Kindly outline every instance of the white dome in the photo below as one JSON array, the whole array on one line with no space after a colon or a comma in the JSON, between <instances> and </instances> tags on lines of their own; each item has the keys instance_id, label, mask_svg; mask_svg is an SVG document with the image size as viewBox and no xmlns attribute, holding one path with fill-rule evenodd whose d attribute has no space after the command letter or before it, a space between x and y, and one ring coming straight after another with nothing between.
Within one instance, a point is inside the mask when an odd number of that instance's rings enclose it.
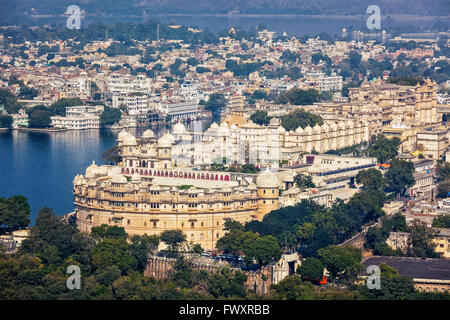
<instances>
[{"instance_id":1,"label":"white dome","mask_svg":"<svg viewBox=\"0 0 450 320\"><path fill-rule=\"evenodd\" d=\"M123 142L123 145L130 146L135 145L137 144L136 139L136 137L130 134L128 134L128 136L124 138L122 142Z\"/></svg>"},{"instance_id":2,"label":"white dome","mask_svg":"<svg viewBox=\"0 0 450 320\"><path fill-rule=\"evenodd\" d=\"M169 140L172 144L173 143L175 142L175 137L170 133L166 133L165 135Z\"/></svg>"},{"instance_id":3,"label":"white dome","mask_svg":"<svg viewBox=\"0 0 450 320\"><path fill-rule=\"evenodd\" d=\"M317 124L313 127L313 131L316 132L320 132L321 131L321 127Z\"/></svg>"},{"instance_id":4,"label":"white dome","mask_svg":"<svg viewBox=\"0 0 450 320\"><path fill-rule=\"evenodd\" d=\"M219 128L219 125L215 122L213 122L210 127L211 129L215 129Z\"/></svg>"},{"instance_id":5,"label":"white dome","mask_svg":"<svg viewBox=\"0 0 450 320\"><path fill-rule=\"evenodd\" d=\"M95 175L97 172L99 168L95 163L95 161L94 160L90 166L86 168L85 174L87 178L95 177Z\"/></svg>"},{"instance_id":6,"label":"white dome","mask_svg":"<svg viewBox=\"0 0 450 320\"><path fill-rule=\"evenodd\" d=\"M227 125L225 124L227 123L222 123L220 127L219 126L218 135L224 136L229 135L229 129Z\"/></svg>"},{"instance_id":7,"label":"white dome","mask_svg":"<svg viewBox=\"0 0 450 320\"><path fill-rule=\"evenodd\" d=\"M122 184L127 183L127 179L122 175L114 175L111 180L112 183L120 183Z\"/></svg>"},{"instance_id":8,"label":"white dome","mask_svg":"<svg viewBox=\"0 0 450 320\"><path fill-rule=\"evenodd\" d=\"M131 180L133 182L140 182L141 180L141 176L137 174L133 174L135 175L132 175Z\"/></svg>"},{"instance_id":9,"label":"white dome","mask_svg":"<svg viewBox=\"0 0 450 320\"><path fill-rule=\"evenodd\" d=\"M127 131L123 130L118 134L118 139L116 140L121 141L122 141L127 137L130 135Z\"/></svg>"},{"instance_id":10,"label":"white dome","mask_svg":"<svg viewBox=\"0 0 450 320\"><path fill-rule=\"evenodd\" d=\"M158 145L161 147L171 147L172 144L170 140L167 136L168 135L165 135L158 140Z\"/></svg>"},{"instance_id":11,"label":"white dome","mask_svg":"<svg viewBox=\"0 0 450 320\"><path fill-rule=\"evenodd\" d=\"M256 186L259 188L278 188L280 183L278 177L272 172L268 169L258 174L258 175L256 179Z\"/></svg>"},{"instance_id":12,"label":"white dome","mask_svg":"<svg viewBox=\"0 0 450 320\"><path fill-rule=\"evenodd\" d=\"M142 136L142 138L154 138L155 136L154 132L150 129L146 129L148 130L145 130Z\"/></svg>"},{"instance_id":13,"label":"white dome","mask_svg":"<svg viewBox=\"0 0 450 320\"><path fill-rule=\"evenodd\" d=\"M301 127L300 125L295 131L295 133L299 133L300 134L304 132L304 131Z\"/></svg>"},{"instance_id":14,"label":"white dome","mask_svg":"<svg viewBox=\"0 0 450 320\"><path fill-rule=\"evenodd\" d=\"M176 133L181 133L186 131L186 128L183 123L179 122L175 124L173 128L173 132Z\"/></svg>"}]
</instances>

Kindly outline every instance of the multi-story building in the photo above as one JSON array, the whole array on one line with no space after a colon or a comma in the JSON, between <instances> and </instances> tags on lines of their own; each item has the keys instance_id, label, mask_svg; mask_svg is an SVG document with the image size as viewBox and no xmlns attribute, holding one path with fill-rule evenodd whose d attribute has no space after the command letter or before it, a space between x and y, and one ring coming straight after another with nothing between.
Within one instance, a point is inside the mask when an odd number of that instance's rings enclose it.
<instances>
[{"instance_id":1,"label":"multi-story building","mask_svg":"<svg viewBox=\"0 0 450 320\"><path fill-rule=\"evenodd\" d=\"M448 146L448 129L432 128L428 128L430 129L422 130L417 132L417 144L418 148L424 155L427 158L436 160L442 158L446 151Z\"/></svg>"},{"instance_id":2,"label":"multi-story building","mask_svg":"<svg viewBox=\"0 0 450 320\"><path fill-rule=\"evenodd\" d=\"M95 163L86 169L85 175L77 175L74 180L74 197L78 228L82 231L90 231L92 227L104 224L122 226L129 235L158 234L166 230L179 229L185 233L189 242L198 243L206 250L213 250L218 239L224 235L224 224L229 218L243 223L254 220L260 220L269 212L278 208L279 181L276 175L268 170L259 174L254 181L249 181L240 174L231 175L230 173L194 170L190 168L160 168L167 158L165 141L160 140L157 154L148 154L147 160L137 159L132 163L136 168L130 168L129 158L117 166L96 166ZM125 145L129 144L134 137L122 135L120 138ZM154 158L159 165L154 165Z\"/></svg>"},{"instance_id":3,"label":"multi-story building","mask_svg":"<svg viewBox=\"0 0 450 320\"><path fill-rule=\"evenodd\" d=\"M433 228L433 242L435 245L435 251L440 254L442 257L447 259L450 258L450 229L440 228ZM410 233L404 232L391 232L389 238L385 241L392 249L396 250L398 249L404 251L411 245Z\"/></svg>"},{"instance_id":4,"label":"multi-story building","mask_svg":"<svg viewBox=\"0 0 450 320\"><path fill-rule=\"evenodd\" d=\"M148 102L149 100L148 96L144 95L113 95L112 98L112 108L118 108L122 105L125 105L127 109L127 113L130 115L146 114L149 110Z\"/></svg>"},{"instance_id":5,"label":"multi-story building","mask_svg":"<svg viewBox=\"0 0 450 320\"><path fill-rule=\"evenodd\" d=\"M96 106L75 106L66 108L66 116L51 116L51 125L56 128L63 128L76 130L91 129L100 128L100 116L104 109L104 106L100 105Z\"/></svg>"}]
</instances>

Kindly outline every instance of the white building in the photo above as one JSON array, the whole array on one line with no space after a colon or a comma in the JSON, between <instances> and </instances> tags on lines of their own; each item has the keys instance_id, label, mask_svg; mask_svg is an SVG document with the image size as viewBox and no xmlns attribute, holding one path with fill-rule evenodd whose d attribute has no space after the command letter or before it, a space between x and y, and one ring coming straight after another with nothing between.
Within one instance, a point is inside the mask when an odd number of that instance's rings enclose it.
<instances>
[{"instance_id":1,"label":"white building","mask_svg":"<svg viewBox=\"0 0 450 320\"><path fill-rule=\"evenodd\" d=\"M144 114L148 112L149 109L148 104L149 98L145 95L113 95L112 98L112 108L119 108L123 104L127 106L127 113L130 115Z\"/></svg>"},{"instance_id":2,"label":"white building","mask_svg":"<svg viewBox=\"0 0 450 320\"><path fill-rule=\"evenodd\" d=\"M113 95L129 94L134 92L138 92L146 94L150 92L150 79L143 75L132 76L130 75L112 74L108 79L108 91Z\"/></svg>"},{"instance_id":3,"label":"white building","mask_svg":"<svg viewBox=\"0 0 450 320\"><path fill-rule=\"evenodd\" d=\"M96 128L100 128L100 116L104 109L105 108L101 105L96 106L75 106L66 108L66 116L51 116L51 125L56 128L63 128L75 130L91 129Z\"/></svg>"}]
</instances>

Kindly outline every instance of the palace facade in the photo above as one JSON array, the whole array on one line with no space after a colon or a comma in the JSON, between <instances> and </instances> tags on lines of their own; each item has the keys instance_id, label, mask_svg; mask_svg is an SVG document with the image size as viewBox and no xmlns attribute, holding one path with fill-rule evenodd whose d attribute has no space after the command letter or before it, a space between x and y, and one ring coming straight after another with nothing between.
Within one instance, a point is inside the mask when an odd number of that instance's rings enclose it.
<instances>
[{"instance_id":1,"label":"palace facade","mask_svg":"<svg viewBox=\"0 0 450 320\"><path fill-rule=\"evenodd\" d=\"M187 168L156 169L149 168L134 169L118 166L98 166L94 163L86 169L85 175L77 175L74 180L74 200L76 208L77 226L81 231L90 232L91 228L105 224L123 227L129 235L158 234L166 230L180 229L185 233L188 241L200 244L205 250L213 250L218 239L224 235L224 224L226 220L233 219L243 223L254 220L261 220L269 212L279 208L278 198L280 182L275 174L267 170L259 174L253 179L247 178L240 174L208 171L197 171ZM158 157L159 162L166 159Z\"/></svg>"}]
</instances>

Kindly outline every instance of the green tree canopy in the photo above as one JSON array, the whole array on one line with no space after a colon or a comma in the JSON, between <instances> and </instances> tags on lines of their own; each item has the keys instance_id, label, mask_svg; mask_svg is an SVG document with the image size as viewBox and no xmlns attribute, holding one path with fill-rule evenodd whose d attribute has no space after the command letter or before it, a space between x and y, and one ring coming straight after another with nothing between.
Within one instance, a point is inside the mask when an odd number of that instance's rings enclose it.
<instances>
[{"instance_id":1,"label":"green tree canopy","mask_svg":"<svg viewBox=\"0 0 450 320\"><path fill-rule=\"evenodd\" d=\"M298 188L303 191L308 188L314 188L316 187L312 180L312 177L309 175L304 175L300 173L294 177L294 181Z\"/></svg>"},{"instance_id":2,"label":"green tree canopy","mask_svg":"<svg viewBox=\"0 0 450 320\"><path fill-rule=\"evenodd\" d=\"M388 186L388 190L397 194L402 194L406 188L412 187L416 183L413 175L415 169L413 163L409 161L395 159L391 161L389 169L386 173L385 176Z\"/></svg>"},{"instance_id":3,"label":"green tree canopy","mask_svg":"<svg viewBox=\"0 0 450 320\"><path fill-rule=\"evenodd\" d=\"M180 244L186 241L186 235L184 234L182 230L166 230L161 233L160 237L161 241L167 244L171 252L174 253L178 251L178 248Z\"/></svg>"},{"instance_id":4,"label":"green tree canopy","mask_svg":"<svg viewBox=\"0 0 450 320\"><path fill-rule=\"evenodd\" d=\"M356 180L358 184L362 184L366 190L384 190L386 186L386 182L380 170L374 168L370 168L366 170L360 170L356 176Z\"/></svg>"},{"instance_id":5,"label":"green tree canopy","mask_svg":"<svg viewBox=\"0 0 450 320\"><path fill-rule=\"evenodd\" d=\"M118 122L121 118L122 114L120 110L116 108L112 108L107 106L104 106L104 110L101 115L100 118L100 124L102 127L107 126L113 125Z\"/></svg>"},{"instance_id":6,"label":"green tree canopy","mask_svg":"<svg viewBox=\"0 0 450 320\"><path fill-rule=\"evenodd\" d=\"M11 116L7 115L0 115L0 128L11 128L13 122L13 118Z\"/></svg>"},{"instance_id":7,"label":"green tree canopy","mask_svg":"<svg viewBox=\"0 0 450 320\"><path fill-rule=\"evenodd\" d=\"M30 221L30 207L28 201L25 197L21 196L14 196L7 199L0 197L0 234L3 234L5 232L11 232L25 228L29 225Z\"/></svg>"},{"instance_id":8,"label":"green tree canopy","mask_svg":"<svg viewBox=\"0 0 450 320\"><path fill-rule=\"evenodd\" d=\"M301 109L298 109L283 116L281 124L287 131L295 130L299 127L304 128L308 126L314 127L316 124L320 125L324 124L322 118L318 115L313 114L305 111Z\"/></svg>"},{"instance_id":9,"label":"green tree canopy","mask_svg":"<svg viewBox=\"0 0 450 320\"><path fill-rule=\"evenodd\" d=\"M295 105L311 105L315 102L319 102L322 98L321 94L316 90L312 89L304 90L296 88L293 88L289 90L282 92L276 100L275 103L282 104L287 104L289 103Z\"/></svg>"},{"instance_id":10,"label":"green tree canopy","mask_svg":"<svg viewBox=\"0 0 450 320\"><path fill-rule=\"evenodd\" d=\"M333 245L318 250L318 256L320 260L330 273L331 278L334 280L343 278L349 280L355 279L361 269L361 265L360 262L362 258L362 253L360 249L354 247L348 246L339 246Z\"/></svg>"},{"instance_id":11,"label":"green tree canopy","mask_svg":"<svg viewBox=\"0 0 450 320\"><path fill-rule=\"evenodd\" d=\"M303 280L309 281L313 281L322 280L324 269L322 262L318 259L312 257L307 259L302 260L302 264L298 267L297 271L300 275Z\"/></svg>"},{"instance_id":12,"label":"green tree canopy","mask_svg":"<svg viewBox=\"0 0 450 320\"><path fill-rule=\"evenodd\" d=\"M260 111L258 110L250 116L250 120L259 125L262 125L267 126L269 123L271 119L272 118L268 116L266 111Z\"/></svg>"},{"instance_id":13,"label":"green tree canopy","mask_svg":"<svg viewBox=\"0 0 450 320\"><path fill-rule=\"evenodd\" d=\"M387 138L383 135L378 135L374 141L369 145L368 152L369 157L376 157L380 163L385 163L396 157L398 155L398 151L401 141L396 137L391 139Z\"/></svg>"}]
</instances>

